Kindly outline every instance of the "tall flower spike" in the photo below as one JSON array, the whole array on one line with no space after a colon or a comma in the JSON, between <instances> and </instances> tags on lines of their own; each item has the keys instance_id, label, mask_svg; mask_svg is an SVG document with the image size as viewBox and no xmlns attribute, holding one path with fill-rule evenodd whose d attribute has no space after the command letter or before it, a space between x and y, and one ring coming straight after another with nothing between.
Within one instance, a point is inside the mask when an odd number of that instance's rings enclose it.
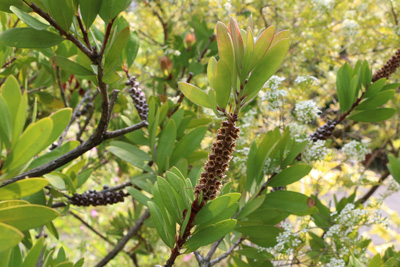
<instances>
[{"instance_id":1,"label":"tall flower spike","mask_svg":"<svg viewBox=\"0 0 400 267\"><path fill-rule=\"evenodd\" d=\"M372 78L372 82L374 82L382 78L384 78L388 79L397 69L400 65L400 49L396 51L395 55L394 55L387 61L385 65L374 74Z\"/></svg>"},{"instance_id":2,"label":"tall flower spike","mask_svg":"<svg viewBox=\"0 0 400 267\"><path fill-rule=\"evenodd\" d=\"M239 129L234 126L237 120L237 116L235 114L227 120L222 122L222 125L218 131L217 136L217 141L213 143L207 162L205 164L204 171L201 175L199 185L196 186L195 190L196 196L203 192L203 202L208 201L217 197L222 184L221 185L221 180L225 177L225 173L228 169L230 161L232 157L230 155L234 152L235 142L238 137Z\"/></svg>"},{"instance_id":3,"label":"tall flower spike","mask_svg":"<svg viewBox=\"0 0 400 267\"><path fill-rule=\"evenodd\" d=\"M147 121L148 112L149 110L147 102L147 100L144 93L139 87L139 82L137 81L135 76L132 76L126 83L126 85L131 85L131 88L129 89L129 93L132 99L133 99L134 105L142 121Z\"/></svg>"}]
</instances>

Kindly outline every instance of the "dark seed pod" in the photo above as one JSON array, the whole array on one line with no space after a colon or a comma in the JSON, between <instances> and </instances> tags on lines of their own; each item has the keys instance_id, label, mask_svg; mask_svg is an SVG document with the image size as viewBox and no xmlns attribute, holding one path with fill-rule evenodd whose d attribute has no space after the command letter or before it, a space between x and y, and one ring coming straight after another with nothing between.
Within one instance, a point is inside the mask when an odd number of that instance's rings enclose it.
<instances>
[{"instance_id":1,"label":"dark seed pod","mask_svg":"<svg viewBox=\"0 0 400 267\"><path fill-rule=\"evenodd\" d=\"M382 78L384 78L388 79L397 69L400 65L400 49L396 51L395 55L392 56L386 63L383 67L376 72L374 74L372 78L372 82L374 82Z\"/></svg>"},{"instance_id":2,"label":"dark seed pod","mask_svg":"<svg viewBox=\"0 0 400 267\"><path fill-rule=\"evenodd\" d=\"M105 191L107 192L102 191L98 192L94 190L90 190L85 192L81 194L75 193L72 197L70 201L71 205L82 206L89 206L91 205L96 206L103 205L112 204L120 202L124 202L124 197L129 195L130 194L126 194L121 190L116 192L112 191ZM109 186L103 186L104 190L109 190Z\"/></svg>"},{"instance_id":3,"label":"dark seed pod","mask_svg":"<svg viewBox=\"0 0 400 267\"><path fill-rule=\"evenodd\" d=\"M144 93L139 87L139 82L137 82L136 77L132 76L126 84L131 86L130 90L129 88L129 93L132 99L133 99L134 105L142 121L147 121L148 111L148 107L147 100Z\"/></svg>"}]
</instances>

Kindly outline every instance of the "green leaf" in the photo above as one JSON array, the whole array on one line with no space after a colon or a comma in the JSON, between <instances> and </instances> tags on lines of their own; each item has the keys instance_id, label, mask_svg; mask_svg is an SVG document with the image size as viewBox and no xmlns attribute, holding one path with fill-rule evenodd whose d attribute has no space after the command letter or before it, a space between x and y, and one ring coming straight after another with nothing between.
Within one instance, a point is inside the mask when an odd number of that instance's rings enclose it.
<instances>
[{"instance_id":1,"label":"green leaf","mask_svg":"<svg viewBox=\"0 0 400 267\"><path fill-rule=\"evenodd\" d=\"M65 57L61 56L53 56L52 59L55 63L56 65L60 67L64 70L73 74L83 76L88 76L95 75L94 72L88 69L87 69L81 65L72 61Z\"/></svg>"},{"instance_id":2,"label":"green leaf","mask_svg":"<svg viewBox=\"0 0 400 267\"><path fill-rule=\"evenodd\" d=\"M265 83L278 69L286 55L288 51L289 47L289 39L283 39L274 46L269 49L265 56L261 59L260 63L256 66L252 72L244 91L245 95L248 101L255 95L256 95Z\"/></svg>"},{"instance_id":3,"label":"green leaf","mask_svg":"<svg viewBox=\"0 0 400 267\"><path fill-rule=\"evenodd\" d=\"M49 183L46 179L40 178L28 178L30 179L26 179L18 181L0 188L0 200L16 199L31 195L32 194L37 192L43 188Z\"/></svg>"},{"instance_id":4,"label":"green leaf","mask_svg":"<svg viewBox=\"0 0 400 267\"><path fill-rule=\"evenodd\" d=\"M30 28L12 28L14 29L9 29L5 31L0 34L0 44L2 45L20 48L45 48L50 47L56 45L64 40L62 37L51 32L47 31L40 31Z\"/></svg>"},{"instance_id":5,"label":"green leaf","mask_svg":"<svg viewBox=\"0 0 400 267\"><path fill-rule=\"evenodd\" d=\"M248 34L247 41L243 63L241 77L241 81L240 79L241 84L244 84L246 79L247 79L249 73L250 73L253 61L254 61L253 56L254 58L254 39L252 31L249 28L248 30Z\"/></svg>"},{"instance_id":6,"label":"green leaf","mask_svg":"<svg viewBox=\"0 0 400 267\"><path fill-rule=\"evenodd\" d=\"M68 33L74 17L75 12L72 0L42 0L42 2L46 8L49 12L51 16L64 31Z\"/></svg>"},{"instance_id":7,"label":"green leaf","mask_svg":"<svg viewBox=\"0 0 400 267\"><path fill-rule=\"evenodd\" d=\"M388 156L390 162L387 166L393 178L400 184L400 164L399 160L394 157L391 155Z\"/></svg>"},{"instance_id":8,"label":"green leaf","mask_svg":"<svg viewBox=\"0 0 400 267\"><path fill-rule=\"evenodd\" d=\"M23 231L43 225L51 221L60 215L57 211L47 207L39 205L19 205L21 206L7 207L9 208L0 209L0 222L5 223L17 228L21 231Z\"/></svg>"},{"instance_id":9,"label":"green leaf","mask_svg":"<svg viewBox=\"0 0 400 267\"><path fill-rule=\"evenodd\" d=\"M42 251L44 242L44 238L42 236L29 251L25 258L23 263L21 267L28 267L37 266L38 261L40 256L41 256Z\"/></svg>"},{"instance_id":10,"label":"green leaf","mask_svg":"<svg viewBox=\"0 0 400 267\"><path fill-rule=\"evenodd\" d=\"M9 109L6 102L2 96L0 94L0 119L1 123L0 128L0 140L6 144L6 147L9 147L12 141L11 139L12 137L12 131L13 131L11 118Z\"/></svg>"},{"instance_id":11,"label":"green leaf","mask_svg":"<svg viewBox=\"0 0 400 267\"><path fill-rule=\"evenodd\" d=\"M200 247L207 245L218 240L223 237L234 229L236 225L236 220L232 219L226 219L228 220L221 221L215 224L209 226L193 234L193 235L183 246L188 249L184 253L188 253L193 251Z\"/></svg>"},{"instance_id":12,"label":"green leaf","mask_svg":"<svg viewBox=\"0 0 400 267\"><path fill-rule=\"evenodd\" d=\"M260 225L261 223L267 225L275 225L281 222L287 218L290 214L286 212L265 206L263 202L263 205L261 206L256 210L252 213L247 216L248 221L242 221L241 224L253 221L257 222L254 224L256 225Z\"/></svg>"},{"instance_id":13,"label":"green leaf","mask_svg":"<svg viewBox=\"0 0 400 267\"><path fill-rule=\"evenodd\" d=\"M370 262L369 261L368 267L380 267L384 264L382 259L380 255L381 254L378 254L374 256Z\"/></svg>"},{"instance_id":14,"label":"green leaf","mask_svg":"<svg viewBox=\"0 0 400 267\"><path fill-rule=\"evenodd\" d=\"M85 0L80 2L80 10L82 19L87 29L92 25L94 21L100 10L101 4L102 4L102 0Z\"/></svg>"},{"instance_id":15,"label":"green leaf","mask_svg":"<svg viewBox=\"0 0 400 267\"><path fill-rule=\"evenodd\" d=\"M304 141L299 143L294 143L294 144L290 150L290 151L284 160L282 161L281 166L282 169L287 167L288 165L292 164L295 159L304 149L307 146L308 142L308 141Z\"/></svg>"},{"instance_id":16,"label":"green leaf","mask_svg":"<svg viewBox=\"0 0 400 267\"><path fill-rule=\"evenodd\" d=\"M161 173L169 167L168 161L171 156L175 144L176 136L176 125L174 121L175 120L170 119L167 124L166 126L161 133L161 135L159 139L157 147L157 151L155 160L157 164L158 168L158 172Z\"/></svg>"},{"instance_id":17,"label":"green leaf","mask_svg":"<svg viewBox=\"0 0 400 267\"><path fill-rule=\"evenodd\" d=\"M108 23L110 21L116 17L119 13L123 11L131 4L132 0L102 0L101 8L99 13L104 22Z\"/></svg>"},{"instance_id":18,"label":"green leaf","mask_svg":"<svg viewBox=\"0 0 400 267\"><path fill-rule=\"evenodd\" d=\"M29 7L26 5L20 0L1 0L0 3L0 11L11 13L10 10L10 6L15 6L21 9L26 12L27 12L31 11Z\"/></svg>"},{"instance_id":19,"label":"green leaf","mask_svg":"<svg viewBox=\"0 0 400 267\"><path fill-rule=\"evenodd\" d=\"M15 145L5 162L3 168L9 171L14 170L30 161L34 156L44 149L47 142L52 132L53 124L52 120L49 118L44 118L39 121L28 126L27 128L15 144Z\"/></svg>"},{"instance_id":20,"label":"green leaf","mask_svg":"<svg viewBox=\"0 0 400 267\"><path fill-rule=\"evenodd\" d=\"M217 64L217 60L213 57L211 57L208 63L207 68L207 75L209 84L211 88L214 88L214 83L213 85L215 69Z\"/></svg>"},{"instance_id":21,"label":"green leaf","mask_svg":"<svg viewBox=\"0 0 400 267\"><path fill-rule=\"evenodd\" d=\"M172 166L175 165L178 160L182 158L187 158L198 148L206 133L207 129L206 127L198 127L193 130L189 133L184 136L176 145L175 149L173 151L170 162Z\"/></svg>"},{"instance_id":22,"label":"green leaf","mask_svg":"<svg viewBox=\"0 0 400 267\"><path fill-rule=\"evenodd\" d=\"M116 156L141 169L151 172L152 170L145 162L145 161L149 161L153 159L145 152L141 150L136 146L125 142L118 141L114 141L110 143L110 146L106 147L106 149Z\"/></svg>"},{"instance_id":23,"label":"green leaf","mask_svg":"<svg viewBox=\"0 0 400 267\"><path fill-rule=\"evenodd\" d=\"M139 48L140 44L140 40L137 31L133 31L135 32L130 33L129 37L128 42L125 48L126 58L128 68L131 67L131 66L136 58Z\"/></svg>"},{"instance_id":24,"label":"green leaf","mask_svg":"<svg viewBox=\"0 0 400 267\"><path fill-rule=\"evenodd\" d=\"M33 160L27 169L32 169L38 167L51 161L59 157L77 147L80 143L76 140L72 140L63 144L62 146L58 147L50 152L47 153Z\"/></svg>"},{"instance_id":25,"label":"green leaf","mask_svg":"<svg viewBox=\"0 0 400 267\"><path fill-rule=\"evenodd\" d=\"M165 179L161 177L157 177L157 184L159 191L160 196L168 212L171 216L174 222L177 222L180 217L183 210L180 210L178 206L177 200L174 194L173 195L173 190L169 183Z\"/></svg>"},{"instance_id":26,"label":"green leaf","mask_svg":"<svg viewBox=\"0 0 400 267\"><path fill-rule=\"evenodd\" d=\"M302 216L312 214L319 210L314 206L310 208L308 204L309 197L297 192L289 191L275 191L266 195L266 198L263 206L273 208L287 212L295 215Z\"/></svg>"},{"instance_id":27,"label":"green leaf","mask_svg":"<svg viewBox=\"0 0 400 267\"><path fill-rule=\"evenodd\" d=\"M246 203L246 204L240 212L238 216L237 217L238 220L245 218L248 215L252 213L262 205L265 199L265 195L261 195Z\"/></svg>"},{"instance_id":28,"label":"green leaf","mask_svg":"<svg viewBox=\"0 0 400 267\"><path fill-rule=\"evenodd\" d=\"M396 110L391 108L378 108L371 110L363 111L355 113L348 117L350 119L355 121L364 122L380 122L386 120L390 118L395 114Z\"/></svg>"},{"instance_id":29,"label":"green leaf","mask_svg":"<svg viewBox=\"0 0 400 267\"><path fill-rule=\"evenodd\" d=\"M223 60L219 60L215 68L213 84L216 93L216 97L217 105L223 110L225 110L226 106L228 103L231 92L231 82L232 78L231 73L229 69L229 66Z\"/></svg>"},{"instance_id":30,"label":"green leaf","mask_svg":"<svg viewBox=\"0 0 400 267\"><path fill-rule=\"evenodd\" d=\"M165 223L160 211L156 204L151 201L148 201L147 204L148 207L150 212L151 218L155 227L157 231L164 243L172 249L174 246L174 240L170 240L168 237L166 230L164 227Z\"/></svg>"},{"instance_id":31,"label":"green leaf","mask_svg":"<svg viewBox=\"0 0 400 267\"><path fill-rule=\"evenodd\" d=\"M131 196L140 203L144 205L145 206L147 206L147 203L152 200L134 187L130 187L126 189Z\"/></svg>"},{"instance_id":32,"label":"green leaf","mask_svg":"<svg viewBox=\"0 0 400 267\"><path fill-rule=\"evenodd\" d=\"M108 68L112 67L117 63L118 63L122 53L128 41L130 35L130 31L129 27L126 27L120 31L116 36L110 47L106 52L105 57L105 67L103 68ZM120 0L121 2L124 0Z\"/></svg>"},{"instance_id":33,"label":"green leaf","mask_svg":"<svg viewBox=\"0 0 400 267\"><path fill-rule=\"evenodd\" d=\"M395 90L388 90L380 92L372 97L370 97L361 103L357 106L356 106L355 110L370 110L380 106L384 104L388 101L393 98L393 97L396 92Z\"/></svg>"},{"instance_id":34,"label":"green leaf","mask_svg":"<svg viewBox=\"0 0 400 267\"><path fill-rule=\"evenodd\" d=\"M12 125L12 129L11 128L8 130L12 130L12 135L11 141L16 141L20 135L25 124L25 120L27 105L27 95L26 90L21 96L21 90L18 82L16 78L11 74L6 80L2 86L0 90L5 101L7 103L11 121ZM7 126L6 118L5 123Z\"/></svg>"},{"instance_id":35,"label":"green leaf","mask_svg":"<svg viewBox=\"0 0 400 267\"><path fill-rule=\"evenodd\" d=\"M236 64L237 72L240 73L242 69L242 65L244 54L244 46L243 41L239 27L236 21L231 17L230 19L229 26L228 24L230 34L232 39L233 49L234 47L235 60ZM230 63L230 60L225 62ZM230 65L229 65L227 66L232 66Z\"/></svg>"},{"instance_id":36,"label":"green leaf","mask_svg":"<svg viewBox=\"0 0 400 267\"><path fill-rule=\"evenodd\" d=\"M50 116L53 122L53 128L50 136L48 141L49 145L57 139L61 134L67 126L71 118L72 114L72 108L62 108L64 109L60 109L54 113Z\"/></svg>"},{"instance_id":37,"label":"green leaf","mask_svg":"<svg viewBox=\"0 0 400 267\"><path fill-rule=\"evenodd\" d=\"M208 94L203 91L197 87L191 84L184 82L179 82L178 84L180 89L186 98L187 98L192 102L198 105L208 108L214 108L210 104Z\"/></svg>"},{"instance_id":38,"label":"green leaf","mask_svg":"<svg viewBox=\"0 0 400 267\"><path fill-rule=\"evenodd\" d=\"M364 93L363 98L368 98L373 96L380 92L383 88L386 82L386 78L381 78L369 87L367 91Z\"/></svg>"},{"instance_id":39,"label":"green leaf","mask_svg":"<svg viewBox=\"0 0 400 267\"><path fill-rule=\"evenodd\" d=\"M0 234L1 232L0 239L0 253L8 250L16 246L20 242L21 242L24 236L22 232L15 228L6 224L0 222Z\"/></svg>"},{"instance_id":40,"label":"green leaf","mask_svg":"<svg viewBox=\"0 0 400 267\"><path fill-rule=\"evenodd\" d=\"M250 69L253 69L260 61L265 55L267 52L271 44L274 37L275 31L275 26L273 25L269 27L258 37L254 47L254 57L252 65Z\"/></svg>"},{"instance_id":41,"label":"green leaf","mask_svg":"<svg viewBox=\"0 0 400 267\"><path fill-rule=\"evenodd\" d=\"M221 60L225 61L230 68L230 72L233 73L234 64L235 60L234 55L233 42L229 33L228 27L226 27L226 25L221 22L217 22L216 29L217 40L218 50L220 60Z\"/></svg>"},{"instance_id":42,"label":"green leaf","mask_svg":"<svg viewBox=\"0 0 400 267\"><path fill-rule=\"evenodd\" d=\"M8 207L22 205L26 205L30 203L24 200L8 200L6 201L0 201L0 209Z\"/></svg>"},{"instance_id":43,"label":"green leaf","mask_svg":"<svg viewBox=\"0 0 400 267\"><path fill-rule=\"evenodd\" d=\"M49 27L49 25L41 22L27 13L26 13L14 6L11 6L10 9L16 16L29 26L34 29L39 30L44 30Z\"/></svg>"},{"instance_id":44,"label":"green leaf","mask_svg":"<svg viewBox=\"0 0 400 267\"><path fill-rule=\"evenodd\" d=\"M311 171L312 167L312 166L305 164L298 164L285 169L276 175L269 181L268 186L273 187L282 187L293 183L299 180L305 176Z\"/></svg>"},{"instance_id":45,"label":"green leaf","mask_svg":"<svg viewBox=\"0 0 400 267\"><path fill-rule=\"evenodd\" d=\"M252 238L256 238L270 240L273 245L275 241L276 243L276 236L278 236L280 232L280 230L276 227L272 225L255 225L251 226L245 226L237 227L235 230L241 233L245 236Z\"/></svg>"},{"instance_id":46,"label":"green leaf","mask_svg":"<svg viewBox=\"0 0 400 267\"><path fill-rule=\"evenodd\" d=\"M281 31L275 35L270 46L270 48L274 46L279 42L284 39L288 39L289 37L289 30L284 30L282 31Z\"/></svg>"},{"instance_id":47,"label":"green leaf","mask_svg":"<svg viewBox=\"0 0 400 267\"><path fill-rule=\"evenodd\" d=\"M229 206L236 202L237 202L240 197L240 193L231 193L219 197L209 202L196 214L195 223L197 225L205 224L217 216L221 213Z\"/></svg>"}]
</instances>

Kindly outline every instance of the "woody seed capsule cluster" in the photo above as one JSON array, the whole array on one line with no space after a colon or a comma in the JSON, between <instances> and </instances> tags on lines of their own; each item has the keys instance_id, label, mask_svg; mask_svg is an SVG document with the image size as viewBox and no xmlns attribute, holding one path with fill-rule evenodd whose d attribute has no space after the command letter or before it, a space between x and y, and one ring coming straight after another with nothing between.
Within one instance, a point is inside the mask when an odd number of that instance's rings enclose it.
<instances>
[{"instance_id":1,"label":"woody seed capsule cluster","mask_svg":"<svg viewBox=\"0 0 400 267\"><path fill-rule=\"evenodd\" d=\"M124 197L128 195L129 194L125 194L122 190L118 191L104 191L98 192L94 190L88 190L90 191L86 191L82 194L79 194L75 193L70 201L72 205L81 206L102 206L110 204L114 204L120 202L124 202ZM105 190L109 188L105 186Z\"/></svg>"},{"instance_id":2,"label":"woody seed capsule cluster","mask_svg":"<svg viewBox=\"0 0 400 267\"><path fill-rule=\"evenodd\" d=\"M332 121L330 120L322 126L319 127L315 132L310 135L310 139L314 142L318 141L319 140L326 140L332 133L337 123L336 121Z\"/></svg>"},{"instance_id":3,"label":"woody seed capsule cluster","mask_svg":"<svg viewBox=\"0 0 400 267\"><path fill-rule=\"evenodd\" d=\"M216 141L213 145L207 161L205 165L204 170L199 181L199 185L196 186L195 191L196 195L200 195L200 192L203 192L203 201L208 201L217 197L221 184L221 180L225 177L225 173L229 167L229 163L232 157L231 154L233 153L235 146L235 142L238 137L239 129L235 127L235 123L238 117L234 115L232 120L223 121L221 127L218 131Z\"/></svg>"},{"instance_id":4,"label":"woody seed capsule cluster","mask_svg":"<svg viewBox=\"0 0 400 267\"><path fill-rule=\"evenodd\" d=\"M149 110L146 98L144 93L139 87L139 83L136 79L136 77L132 76L126 83L126 85L131 85L131 88L129 89L129 93L132 99L133 99L134 105L142 121L147 121L147 118Z\"/></svg>"},{"instance_id":5,"label":"woody seed capsule cluster","mask_svg":"<svg viewBox=\"0 0 400 267\"><path fill-rule=\"evenodd\" d=\"M374 82L382 78L386 78L387 79L389 78L391 74L393 74L400 65L400 49L396 51L395 55L394 55L387 61L385 65L374 74L372 78L372 82Z\"/></svg>"}]
</instances>

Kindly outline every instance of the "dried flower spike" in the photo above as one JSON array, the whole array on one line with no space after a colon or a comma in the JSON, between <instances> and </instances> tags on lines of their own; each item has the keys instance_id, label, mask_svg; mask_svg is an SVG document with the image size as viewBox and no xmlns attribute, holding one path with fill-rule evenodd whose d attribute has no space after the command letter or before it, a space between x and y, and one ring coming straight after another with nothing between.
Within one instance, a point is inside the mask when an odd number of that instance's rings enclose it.
<instances>
[{"instance_id":1,"label":"dried flower spike","mask_svg":"<svg viewBox=\"0 0 400 267\"><path fill-rule=\"evenodd\" d=\"M385 65L374 74L372 78L372 82L374 82L382 78L384 78L388 79L397 69L400 65L400 49L396 51L395 55L394 55L387 61Z\"/></svg>"},{"instance_id":2,"label":"dried flower spike","mask_svg":"<svg viewBox=\"0 0 400 267\"><path fill-rule=\"evenodd\" d=\"M228 169L229 165L235 146L235 142L238 137L239 129L235 127L235 123L238 117L234 115L232 118L222 122L222 126L218 131L216 140L213 144L208 160L205 164L204 169L205 170L201 175L200 181L195 190L196 195L199 195L202 190L203 193L203 201L208 201L216 198L222 185L221 180L225 177L225 173Z\"/></svg>"}]
</instances>

